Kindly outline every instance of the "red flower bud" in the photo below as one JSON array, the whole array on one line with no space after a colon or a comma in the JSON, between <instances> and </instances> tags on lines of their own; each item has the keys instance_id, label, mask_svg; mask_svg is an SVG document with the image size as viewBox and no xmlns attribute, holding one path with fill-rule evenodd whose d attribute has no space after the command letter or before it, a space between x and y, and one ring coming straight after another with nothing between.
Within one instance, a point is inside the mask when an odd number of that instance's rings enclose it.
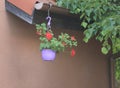
<instances>
[{"instance_id":1,"label":"red flower bud","mask_svg":"<svg viewBox=\"0 0 120 88\"><path fill-rule=\"evenodd\" d=\"M71 56L75 56L76 53L74 49L72 49L71 52Z\"/></svg>"},{"instance_id":2,"label":"red flower bud","mask_svg":"<svg viewBox=\"0 0 120 88\"><path fill-rule=\"evenodd\" d=\"M75 41L76 40L74 36L71 36L71 40Z\"/></svg>"},{"instance_id":3,"label":"red flower bud","mask_svg":"<svg viewBox=\"0 0 120 88\"><path fill-rule=\"evenodd\" d=\"M51 40L53 36L52 35L50 32L47 32L46 35L45 35L48 40Z\"/></svg>"}]
</instances>

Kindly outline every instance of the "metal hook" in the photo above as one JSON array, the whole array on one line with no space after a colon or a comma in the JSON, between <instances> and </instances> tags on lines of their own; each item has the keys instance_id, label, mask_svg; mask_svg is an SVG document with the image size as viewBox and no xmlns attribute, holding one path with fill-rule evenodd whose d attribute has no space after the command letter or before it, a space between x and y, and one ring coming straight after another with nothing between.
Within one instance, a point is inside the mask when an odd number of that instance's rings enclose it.
<instances>
[{"instance_id":1,"label":"metal hook","mask_svg":"<svg viewBox=\"0 0 120 88\"><path fill-rule=\"evenodd\" d=\"M45 18L48 20L47 26L49 30L51 28L50 24L51 26L51 17L49 16Z\"/></svg>"},{"instance_id":2,"label":"metal hook","mask_svg":"<svg viewBox=\"0 0 120 88\"><path fill-rule=\"evenodd\" d=\"M47 15L46 20L48 20L47 27L49 29L51 29L51 19L50 14L50 10L52 6L52 5L53 4L49 3L48 13L48 17Z\"/></svg>"}]
</instances>

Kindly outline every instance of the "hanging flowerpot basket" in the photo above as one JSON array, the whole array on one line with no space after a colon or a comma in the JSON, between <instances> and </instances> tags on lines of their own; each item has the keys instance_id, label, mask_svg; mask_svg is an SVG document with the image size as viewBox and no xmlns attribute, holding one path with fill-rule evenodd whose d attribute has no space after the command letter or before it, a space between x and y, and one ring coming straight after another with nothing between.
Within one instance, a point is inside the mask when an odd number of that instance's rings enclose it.
<instances>
[{"instance_id":1,"label":"hanging flowerpot basket","mask_svg":"<svg viewBox=\"0 0 120 88\"><path fill-rule=\"evenodd\" d=\"M50 49L42 49L41 53L43 61L44 60L49 61L54 60L56 56L56 52Z\"/></svg>"},{"instance_id":2,"label":"hanging flowerpot basket","mask_svg":"<svg viewBox=\"0 0 120 88\"><path fill-rule=\"evenodd\" d=\"M40 36L39 40L40 38L40 47L42 58L43 60L50 61L54 60L56 56L56 52L64 51L65 49L65 48L69 47L71 48L73 46L77 46L77 42L74 36L70 36L70 35L66 33L62 33L59 35L57 36L59 37L55 37L54 34L51 29L51 19L49 11L50 11L51 6L50 4L50 8L48 10L48 17L47 15L46 20L48 20L47 26L45 23L40 24L36 24L37 33L36 31L36 33ZM75 55L75 51L72 49L71 55L73 56Z\"/></svg>"},{"instance_id":3,"label":"hanging flowerpot basket","mask_svg":"<svg viewBox=\"0 0 120 88\"><path fill-rule=\"evenodd\" d=\"M36 24L37 33L36 31L36 33L40 36L39 40L40 38L40 47L42 58L42 59L46 61L50 61L54 60L56 56L56 52L61 52L62 50L62 52L66 49L64 48L70 47L70 48L73 46L77 46L77 42L74 36L70 36L70 35L66 33L60 33L62 34L58 35L57 39L55 36L54 38L54 35L51 29L48 30L48 29L45 23L41 23L43 24ZM75 50L72 48L72 51L69 51L72 53L70 53L72 57L75 55Z\"/></svg>"}]
</instances>

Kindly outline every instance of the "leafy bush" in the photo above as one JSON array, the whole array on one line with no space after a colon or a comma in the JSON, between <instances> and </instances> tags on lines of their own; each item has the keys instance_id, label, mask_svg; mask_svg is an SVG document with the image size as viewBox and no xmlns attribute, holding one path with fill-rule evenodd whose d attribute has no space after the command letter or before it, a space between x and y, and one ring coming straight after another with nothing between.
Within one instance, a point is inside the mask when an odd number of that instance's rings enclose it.
<instances>
[{"instance_id":1,"label":"leafy bush","mask_svg":"<svg viewBox=\"0 0 120 88\"><path fill-rule=\"evenodd\" d=\"M71 13L75 14L79 14L80 18L82 22L80 22L82 27L85 29L84 34L85 36L83 40L87 43L89 39L93 37L94 35L96 38L96 40L98 40L102 43L102 47L101 50L103 54L108 54L108 53L111 49L113 54L120 52L120 1L118 0L57 0L58 7L59 6L61 6L66 8L69 9Z\"/></svg>"},{"instance_id":2,"label":"leafy bush","mask_svg":"<svg viewBox=\"0 0 120 88\"><path fill-rule=\"evenodd\" d=\"M115 64L115 74L116 80L120 80L120 57L116 59Z\"/></svg>"}]
</instances>

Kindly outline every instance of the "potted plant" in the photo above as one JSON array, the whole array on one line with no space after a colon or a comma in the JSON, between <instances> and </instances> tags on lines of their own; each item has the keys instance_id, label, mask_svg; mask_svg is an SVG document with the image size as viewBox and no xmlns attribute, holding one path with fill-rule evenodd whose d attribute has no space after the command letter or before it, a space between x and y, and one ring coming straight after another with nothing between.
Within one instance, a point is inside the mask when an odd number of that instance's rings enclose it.
<instances>
[{"instance_id":1,"label":"potted plant","mask_svg":"<svg viewBox=\"0 0 120 88\"><path fill-rule=\"evenodd\" d=\"M56 55L56 52L64 51L66 49L64 48L75 46L77 46L77 42L74 36L70 36L70 35L66 33L62 33L56 38L53 33L52 30L47 28L45 23L41 23L43 24L36 24L37 33L36 31L36 33L40 36L39 40L40 38L40 49L42 53L42 59L45 60L54 60ZM71 51L71 55L73 56L75 55L75 51L73 48Z\"/></svg>"}]
</instances>

